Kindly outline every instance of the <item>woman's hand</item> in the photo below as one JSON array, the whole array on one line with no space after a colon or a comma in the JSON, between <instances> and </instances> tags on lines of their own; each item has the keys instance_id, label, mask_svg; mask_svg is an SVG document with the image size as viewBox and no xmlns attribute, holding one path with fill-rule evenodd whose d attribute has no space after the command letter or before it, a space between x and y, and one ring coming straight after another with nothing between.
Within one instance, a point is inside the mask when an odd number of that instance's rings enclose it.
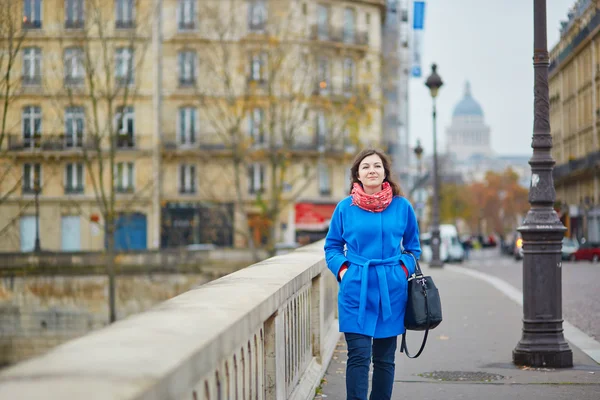
<instances>
[{"instance_id":1,"label":"woman's hand","mask_svg":"<svg viewBox=\"0 0 600 400\"><path fill-rule=\"evenodd\" d=\"M407 279L409 278L409 274L408 270L404 264L404 263L401 262L400 264L405 274Z\"/></svg>"},{"instance_id":2,"label":"woman's hand","mask_svg":"<svg viewBox=\"0 0 600 400\"><path fill-rule=\"evenodd\" d=\"M343 278L347 271L347 268L343 269L340 273L340 282L341 282Z\"/></svg>"}]
</instances>

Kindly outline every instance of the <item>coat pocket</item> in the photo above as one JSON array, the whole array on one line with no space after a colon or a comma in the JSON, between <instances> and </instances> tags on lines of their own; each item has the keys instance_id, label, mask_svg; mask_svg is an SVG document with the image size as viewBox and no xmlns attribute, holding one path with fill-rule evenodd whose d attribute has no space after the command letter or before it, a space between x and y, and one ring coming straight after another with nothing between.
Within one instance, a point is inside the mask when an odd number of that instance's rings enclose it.
<instances>
[{"instance_id":1,"label":"coat pocket","mask_svg":"<svg viewBox=\"0 0 600 400\"><path fill-rule=\"evenodd\" d=\"M339 300L344 302L347 306L354 306L358 307L359 302L360 290L360 267L354 264L350 264L345 274L340 283L339 290Z\"/></svg>"}]
</instances>

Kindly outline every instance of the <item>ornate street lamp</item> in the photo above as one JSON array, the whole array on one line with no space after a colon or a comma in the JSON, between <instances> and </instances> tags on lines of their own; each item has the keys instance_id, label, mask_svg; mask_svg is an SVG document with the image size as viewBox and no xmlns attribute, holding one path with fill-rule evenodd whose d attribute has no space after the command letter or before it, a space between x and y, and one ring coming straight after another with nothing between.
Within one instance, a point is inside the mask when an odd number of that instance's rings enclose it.
<instances>
[{"instance_id":1,"label":"ornate street lamp","mask_svg":"<svg viewBox=\"0 0 600 400\"><path fill-rule=\"evenodd\" d=\"M432 70L431 74L426 80L425 85L429 88L433 104L433 111L432 115L433 123L433 188L434 191L433 196L432 222L431 227L432 259L430 263L430 267L442 267L443 263L440 257L440 240L439 217L439 181L438 170L437 147L437 131L436 108L436 99L439 88L444 84L441 78L437 73L437 65L433 64L431 68Z\"/></svg>"},{"instance_id":2,"label":"ornate street lamp","mask_svg":"<svg viewBox=\"0 0 600 400\"><path fill-rule=\"evenodd\" d=\"M40 239L39 225L40 227L39 203L39 195L41 190L40 183L40 177L38 173L34 173L34 196L35 194L34 200L35 204L36 224L35 240L34 247L34 252L38 254L41 250Z\"/></svg>"},{"instance_id":3,"label":"ornate street lamp","mask_svg":"<svg viewBox=\"0 0 600 400\"><path fill-rule=\"evenodd\" d=\"M415 155L417 159L417 174L416 185L420 185L422 177L422 155L424 151L420 143L420 140L417 140L417 145L413 150ZM421 192L419 189L418 193L417 206L417 220L419 228L421 230L422 208L422 203Z\"/></svg>"},{"instance_id":4,"label":"ornate street lamp","mask_svg":"<svg viewBox=\"0 0 600 400\"><path fill-rule=\"evenodd\" d=\"M548 75L549 58L547 49L546 0L534 0L534 126L532 143L533 155L529 162L532 171L529 198L531 208L526 216L522 226L518 229L523 238L523 320L522 337L513 351L513 364L533 367L564 368L573 366L572 352L563 335L561 271L561 249L565 229L553 207L556 196L552 174L553 167L555 163L551 156L552 140L550 133Z\"/></svg>"}]
</instances>

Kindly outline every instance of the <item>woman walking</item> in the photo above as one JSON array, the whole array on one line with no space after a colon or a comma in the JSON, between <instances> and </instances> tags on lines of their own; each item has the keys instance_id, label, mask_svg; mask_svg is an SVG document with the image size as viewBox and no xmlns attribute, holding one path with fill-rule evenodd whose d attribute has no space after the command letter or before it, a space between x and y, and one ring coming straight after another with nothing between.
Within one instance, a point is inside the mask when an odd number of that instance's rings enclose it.
<instances>
[{"instance_id":1,"label":"woman walking","mask_svg":"<svg viewBox=\"0 0 600 400\"><path fill-rule=\"evenodd\" d=\"M407 199L402 197L399 186L392 178L389 158L382 152L370 148L359 153L352 164L350 196L339 202L333 214L325 243L326 263L340 283L338 297L339 330L344 333L348 349L346 376L347 400L367 400L369 371L372 357L373 363L373 374L370 400L385 400L391 398L394 378L397 336L405 332L404 317L407 299L407 278L415 272L415 263L411 255L401 253L404 249L419 258L421 252L417 222L413 208Z\"/></svg>"}]
</instances>

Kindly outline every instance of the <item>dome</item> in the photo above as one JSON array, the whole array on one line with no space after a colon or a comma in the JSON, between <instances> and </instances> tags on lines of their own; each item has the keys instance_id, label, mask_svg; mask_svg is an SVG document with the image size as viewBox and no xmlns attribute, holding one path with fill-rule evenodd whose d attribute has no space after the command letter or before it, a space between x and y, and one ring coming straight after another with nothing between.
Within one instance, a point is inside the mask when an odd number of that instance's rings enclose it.
<instances>
[{"instance_id":1,"label":"dome","mask_svg":"<svg viewBox=\"0 0 600 400\"><path fill-rule=\"evenodd\" d=\"M453 113L453 116L479 116L483 117L483 112L481 107L477 101L472 97L470 87L470 83L466 81L465 88L465 93L463 98L456 106Z\"/></svg>"}]
</instances>

